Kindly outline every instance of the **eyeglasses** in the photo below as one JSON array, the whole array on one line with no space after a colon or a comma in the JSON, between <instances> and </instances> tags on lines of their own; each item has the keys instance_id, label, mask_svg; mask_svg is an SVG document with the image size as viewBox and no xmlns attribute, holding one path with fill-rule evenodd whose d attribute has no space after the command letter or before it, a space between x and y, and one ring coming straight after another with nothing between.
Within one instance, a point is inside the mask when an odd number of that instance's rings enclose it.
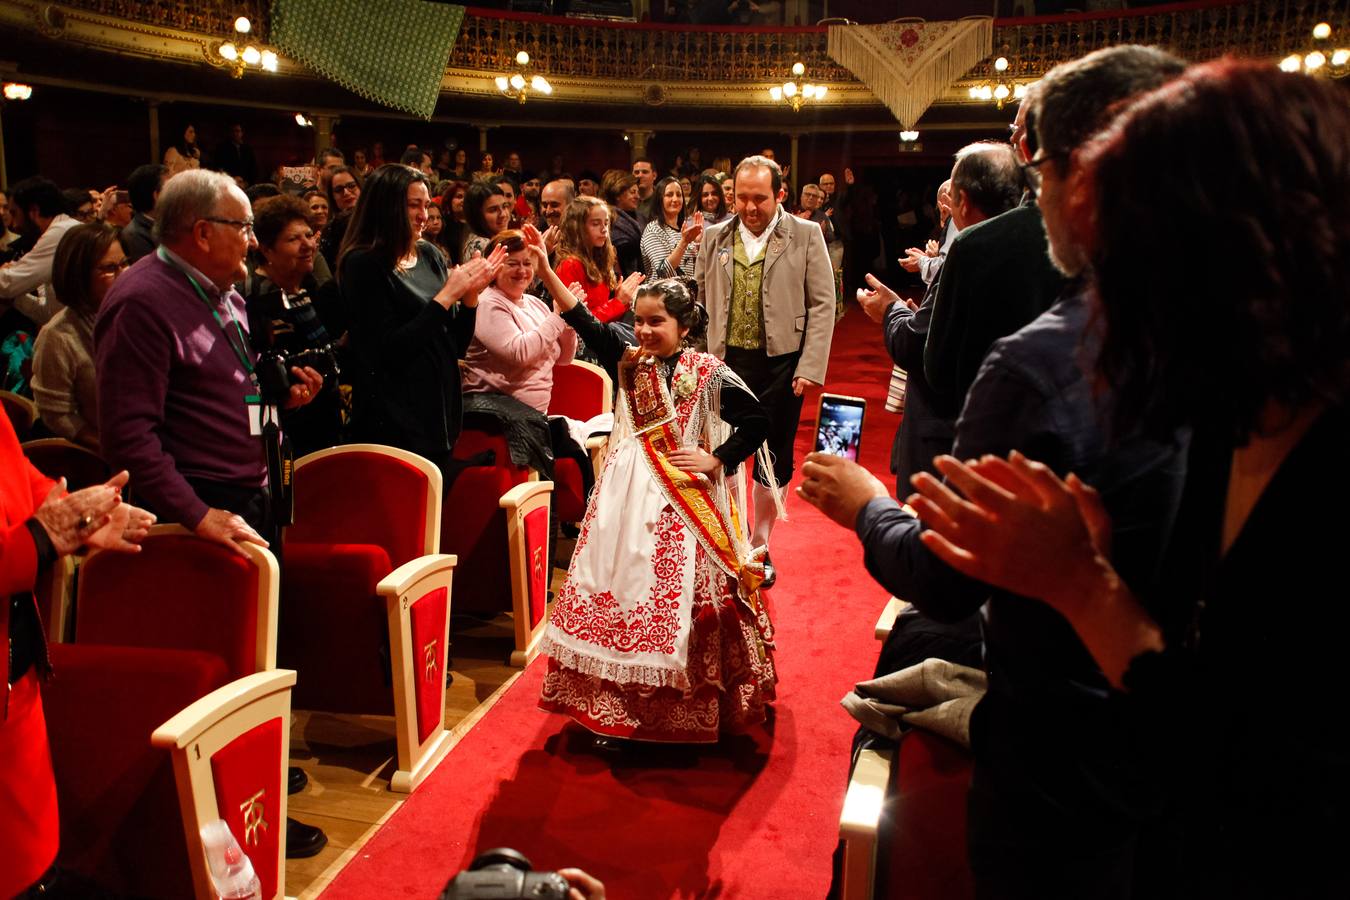
<instances>
[{"instance_id":1,"label":"eyeglasses","mask_svg":"<svg viewBox=\"0 0 1350 900\"><path fill-rule=\"evenodd\" d=\"M95 266L94 271L97 275L114 276L126 269L131 264L129 259L125 258L116 263L102 264Z\"/></svg>"},{"instance_id":2,"label":"eyeglasses","mask_svg":"<svg viewBox=\"0 0 1350 900\"><path fill-rule=\"evenodd\" d=\"M1048 154L1033 159L1020 165L1025 181L1033 197L1038 194L1042 178L1041 167L1052 161L1063 159L1064 154Z\"/></svg>"},{"instance_id":3,"label":"eyeglasses","mask_svg":"<svg viewBox=\"0 0 1350 900\"><path fill-rule=\"evenodd\" d=\"M354 181L337 185L333 185L332 188L334 194L344 194L352 192L358 192L360 189L359 185Z\"/></svg>"},{"instance_id":4,"label":"eyeglasses","mask_svg":"<svg viewBox=\"0 0 1350 900\"><path fill-rule=\"evenodd\" d=\"M202 220L217 224L221 224L233 226L240 229L246 235L252 235L254 231L254 220L250 218L243 220L236 220L217 217L207 217Z\"/></svg>"}]
</instances>

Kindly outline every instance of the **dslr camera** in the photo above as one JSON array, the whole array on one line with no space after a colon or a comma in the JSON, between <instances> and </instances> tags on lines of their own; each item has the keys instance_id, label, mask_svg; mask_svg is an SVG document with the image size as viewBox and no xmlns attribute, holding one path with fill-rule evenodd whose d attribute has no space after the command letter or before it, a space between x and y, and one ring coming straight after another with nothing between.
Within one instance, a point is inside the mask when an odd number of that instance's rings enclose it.
<instances>
[{"instance_id":1,"label":"dslr camera","mask_svg":"<svg viewBox=\"0 0 1350 900\"><path fill-rule=\"evenodd\" d=\"M475 858L468 869L458 874L446 887L440 896L442 900L531 900L566 900L569 888L565 879L555 872L534 872L527 857L508 847L489 850Z\"/></svg>"},{"instance_id":2,"label":"dslr camera","mask_svg":"<svg viewBox=\"0 0 1350 900\"><path fill-rule=\"evenodd\" d=\"M249 307L250 331L259 356L256 369L263 402L269 405L282 405L289 398L290 387L299 381L290 373L293 367L312 367L324 377L326 383L336 378L340 371L334 346L307 291L291 294L278 289L259 296Z\"/></svg>"}]
</instances>

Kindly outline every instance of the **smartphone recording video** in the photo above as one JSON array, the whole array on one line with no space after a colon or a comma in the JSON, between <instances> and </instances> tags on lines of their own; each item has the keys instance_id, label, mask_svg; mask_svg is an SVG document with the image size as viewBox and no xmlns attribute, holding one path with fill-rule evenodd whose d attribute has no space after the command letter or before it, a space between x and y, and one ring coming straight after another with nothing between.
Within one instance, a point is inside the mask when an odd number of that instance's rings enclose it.
<instances>
[{"instance_id":1,"label":"smartphone recording video","mask_svg":"<svg viewBox=\"0 0 1350 900\"><path fill-rule=\"evenodd\" d=\"M820 401L814 446L814 450L858 461L866 403L863 398L825 393L820 396Z\"/></svg>"}]
</instances>

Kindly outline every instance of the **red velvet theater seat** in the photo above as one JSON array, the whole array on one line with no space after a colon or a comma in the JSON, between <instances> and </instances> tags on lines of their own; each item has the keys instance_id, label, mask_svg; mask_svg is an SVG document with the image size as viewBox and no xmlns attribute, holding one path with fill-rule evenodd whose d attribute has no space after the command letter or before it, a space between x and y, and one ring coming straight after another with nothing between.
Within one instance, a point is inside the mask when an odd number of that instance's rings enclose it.
<instances>
[{"instance_id":1,"label":"red velvet theater seat","mask_svg":"<svg viewBox=\"0 0 1350 900\"><path fill-rule=\"evenodd\" d=\"M104 483L113 475L107 463L91 450L62 438L44 438L25 442L22 446L24 454L40 472L52 479L66 478L68 490L73 491Z\"/></svg>"},{"instance_id":2,"label":"red velvet theater seat","mask_svg":"<svg viewBox=\"0 0 1350 900\"><path fill-rule=\"evenodd\" d=\"M75 631L77 644L99 644L206 651L223 659L231 679L276 667L276 615L279 574L275 557L266 549L250 544L238 544L245 556L219 544L199 538L177 525L154 526L138 554L92 551L80 569Z\"/></svg>"},{"instance_id":3,"label":"red velvet theater seat","mask_svg":"<svg viewBox=\"0 0 1350 900\"><path fill-rule=\"evenodd\" d=\"M945 739L917 729L903 736L898 750L861 750L851 778L840 821L840 835L845 847L841 900L868 900L873 897L897 900L961 900L975 896L966 850L966 799L972 767L969 751Z\"/></svg>"},{"instance_id":4,"label":"red velvet theater seat","mask_svg":"<svg viewBox=\"0 0 1350 900\"><path fill-rule=\"evenodd\" d=\"M200 836L202 825L223 819L252 863L265 900L281 900L285 894L285 826L287 811L286 768L289 745L290 695L297 673L281 669L253 674L229 683L175 714L152 732L150 742L172 760L182 826L180 841L186 845L194 896L202 900L216 898Z\"/></svg>"},{"instance_id":5,"label":"red velvet theater seat","mask_svg":"<svg viewBox=\"0 0 1350 900\"><path fill-rule=\"evenodd\" d=\"M614 389L612 380L604 368L579 360L567 364L555 366L553 372L553 389L548 410L549 415L561 415L584 422L602 414L613 412ZM587 440L586 449L591 457L594 474L598 477L608 448L608 438L604 435L596 435ZM554 499L560 521L580 521L564 515L563 507L568 501L561 496L569 489L559 485L559 497ZM583 497L581 514L584 515L584 501Z\"/></svg>"},{"instance_id":6,"label":"red velvet theater seat","mask_svg":"<svg viewBox=\"0 0 1350 900\"><path fill-rule=\"evenodd\" d=\"M294 522L285 533L279 656L283 665L300 673L293 702L297 708L347 713L393 715L397 718L400 766L390 787L409 791L428 770L427 756L439 752L446 735L443 724L420 735L403 727L404 721L417 720L418 702L440 709L444 704L446 635L429 636L440 622L448 629L450 577L455 560L437 554L441 523L441 473L431 462L417 455L382 445L357 444L321 450L297 461L294 473ZM416 595L390 587L391 579L402 585L409 571L430 571L435 585ZM423 596L434 591L443 586L444 598L421 607ZM428 653L440 676L427 682ZM405 617L406 609L390 609L405 603L422 611Z\"/></svg>"},{"instance_id":7,"label":"red velvet theater seat","mask_svg":"<svg viewBox=\"0 0 1350 900\"><path fill-rule=\"evenodd\" d=\"M192 896L192 879L169 755L151 746L150 734L162 722L229 681L228 668L219 656L205 651L55 644L49 649L56 676L43 685L42 694L57 785L61 830L60 864L121 895L171 898Z\"/></svg>"},{"instance_id":8,"label":"red velvet theater seat","mask_svg":"<svg viewBox=\"0 0 1350 900\"><path fill-rule=\"evenodd\" d=\"M496 465L462 468L447 492L441 542L441 551L457 557L455 610L491 614L510 610L514 622L515 646L509 660L512 665L524 666L537 652L537 644L548 615L547 592L552 565L549 556L551 529L549 509L554 482L539 480L535 470L512 464L504 435L480 416L465 427L453 451L457 459L468 459L489 450L495 455ZM581 497L580 473L572 463L573 495Z\"/></svg>"}]
</instances>

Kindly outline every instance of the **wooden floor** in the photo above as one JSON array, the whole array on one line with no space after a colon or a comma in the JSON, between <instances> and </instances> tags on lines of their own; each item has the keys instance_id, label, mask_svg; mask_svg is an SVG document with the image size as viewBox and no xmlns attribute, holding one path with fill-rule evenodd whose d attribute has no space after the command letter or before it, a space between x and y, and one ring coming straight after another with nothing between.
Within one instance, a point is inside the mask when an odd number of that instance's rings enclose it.
<instances>
[{"instance_id":1,"label":"wooden floor","mask_svg":"<svg viewBox=\"0 0 1350 900\"><path fill-rule=\"evenodd\" d=\"M308 787L289 798L289 815L302 822L322 828L328 836L328 844L315 858L287 860L285 895L303 899L317 896L408 796L389 791L389 781L395 768L394 718L294 711L291 732L291 765L301 767L309 777ZM457 738L472 727L521 672L506 663L513 646L513 627L510 617L504 614L489 622L453 617L451 648L453 681L446 692L446 725ZM572 541L560 542L559 560L568 559ZM553 589L560 588L564 571L555 568Z\"/></svg>"}]
</instances>

